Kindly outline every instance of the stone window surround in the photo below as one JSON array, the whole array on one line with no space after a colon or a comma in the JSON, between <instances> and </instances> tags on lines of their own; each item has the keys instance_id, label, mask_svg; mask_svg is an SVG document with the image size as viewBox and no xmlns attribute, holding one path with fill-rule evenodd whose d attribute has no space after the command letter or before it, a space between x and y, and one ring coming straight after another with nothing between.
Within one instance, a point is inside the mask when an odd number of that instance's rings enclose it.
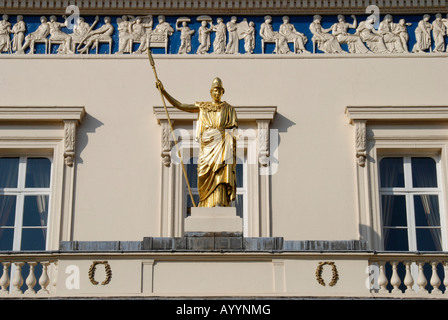
<instances>
[{"instance_id":1,"label":"stone window surround","mask_svg":"<svg viewBox=\"0 0 448 320\"><path fill-rule=\"evenodd\" d=\"M0 128L7 129L8 133L0 136L0 155L23 155L44 154L51 155L53 159L51 189L52 194L50 206L51 210L48 221L47 238L47 250L58 250L60 241L71 241L73 205L75 161L76 127L80 124L85 113L84 107L70 106L66 107L52 106L46 107L12 106L0 106ZM21 130L26 127L33 130Z\"/></svg>"},{"instance_id":2,"label":"stone window surround","mask_svg":"<svg viewBox=\"0 0 448 320\"><path fill-rule=\"evenodd\" d=\"M268 165L265 161L269 155L269 134L270 124L274 119L277 107L273 106L235 106L240 127L252 129L256 132L255 136L247 138L239 147L250 153L257 153L247 155L248 158L257 159L256 164L246 164L247 172L247 188L248 196L246 230L245 236L252 237L271 237L270 189L270 175L260 175L260 167ZM185 186L183 174L179 164L172 166L170 156L171 148L176 148L170 140L172 136L164 107L156 106L154 112L157 120L161 127L162 132L161 151L162 162L161 167L162 180L161 191L160 237L183 237L184 211L183 201ZM167 105L168 114L174 129L182 129L192 131L194 122L197 118L197 113L185 112ZM192 141L181 142L190 148ZM175 123L180 123L176 128Z\"/></svg>"},{"instance_id":3,"label":"stone window surround","mask_svg":"<svg viewBox=\"0 0 448 320\"><path fill-rule=\"evenodd\" d=\"M440 200L444 204L448 203L447 191L448 181L444 172L448 172L448 138L446 131L448 120L448 106L348 106L345 111L350 123L355 128L355 137L354 141L356 162L357 196L359 228L360 237L367 242L368 250L384 250L381 238L382 231L379 194L378 167L378 160L385 155L411 155L440 156L440 167L442 175L442 196ZM446 244L447 212L441 212L441 222L443 238ZM394 130L378 130L382 126Z\"/></svg>"}]
</instances>

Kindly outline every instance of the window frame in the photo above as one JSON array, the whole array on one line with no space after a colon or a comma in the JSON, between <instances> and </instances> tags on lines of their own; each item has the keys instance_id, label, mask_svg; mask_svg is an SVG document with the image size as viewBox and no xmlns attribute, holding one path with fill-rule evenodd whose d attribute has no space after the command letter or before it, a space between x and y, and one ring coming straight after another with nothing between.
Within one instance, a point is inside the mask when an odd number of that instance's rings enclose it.
<instances>
[{"instance_id":1,"label":"window frame","mask_svg":"<svg viewBox=\"0 0 448 320\"><path fill-rule=\"evenodd\" d=\"M429 154L440 156L440 171L442 195L440 201L444 207L448 202L447 193L448 177L444 174L448 172L448 106L349 106L345 108L345 113L354 131L354 155L353 160L356 178L356 199L358 207L359 238L366 241L368 250L383 251L381 211L379 192L379 172L378 161L381 156L395 154L404 154L416 156ZM442 236L446 239L448 227L447 211L440 212ZM442 247L445 252L448 248ZM442 243L446 245L446 240Z\"/></svg>"},{"instance_id":2,"label":"window frame","mask_svg":"<svg viewBox=\"0 0 448 320\"><path fill-rule=\"evenodd\" d=\"M76 143L76 129L84 117L85 113L84 107L76 106L41 106L37 107L29 106L0 106L0 156L4 157L31 156L52 157L51 179L50 183L51 189L51 196L49 200L49 214L47 224L47 241L46 250L58 250L60 241L72 241L72 224L75 172L76 166L74 161L76 157L75 147Z\"/></svg>"},{"instance_id":3,"label":"window frame","mask_svg":"<svg viewBox=\"0 0 448 320\"><path fill-rule=\"evenodd\" d=\"M380 163L383 158L398 157L403 159L404 181L404 187L381 187L381 179L378 175L379 191L379 199L381 226L382 226L380 238L382 239L383 250L385 250L383 233L385 228L387 228L382 220L382 201L381 199L383 195L401 195L405 196L406 210L406 218L407 224L406 229L408 237L408 252L419 251L417 247L417 229L422 228L417 226L416 219L414 201L414 196L426 194L429 195L438 195L439 213L442 251L446 251L447 245L447 235L446 228L442 227L446 225L445 218L445 203L443 200L444 191L442 187L441 160L438 153L419 150L420 152L409 153L408 151L400 152L380 152L378 159L378 166L377 171L380 175ZM436 168L437 188L432 187L430 188L414 188L412 185L412 170L411 159L415 157L426 157L434 160Z\"/></svg>"}]
</instances>

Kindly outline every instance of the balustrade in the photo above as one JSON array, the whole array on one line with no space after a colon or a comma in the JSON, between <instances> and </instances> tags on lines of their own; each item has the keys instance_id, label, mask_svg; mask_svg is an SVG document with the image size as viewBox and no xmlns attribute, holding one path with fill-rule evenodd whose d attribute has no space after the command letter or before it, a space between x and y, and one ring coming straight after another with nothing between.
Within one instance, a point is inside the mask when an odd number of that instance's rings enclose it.
<instances>
[{"instance_id":1,"label":"balustrade","mask_svg":"<svg viewBox=\"0 0 448 320\"><path fill-rule=\"evenodd\" d=\"M382 295L397 296L409 296L416 295L424 297L436 297L442 295L448 295L446 288L448 287L448 257L432 256L425 257L412 255L396 256L387 255L384 259L380 258L370 259L369 268L370 278L370 289L372 293Z\"/></svg>"},{"instance_id":2,"label":"balustrade","mask_svg":"<svg viewBox=\"0 0 448 320\"><path fill-rule=\"evenodd\" d=\"M47 295L51 293L49 288L50 282L49 268L50 264L56 265L57 261L26 261L28 262L20 261L0 261L3 267L3 271L0 280L0 295L25 295L29 296L38 295ZM39 274L37 271L39 265Z\"/></svg>"}]
</instances>

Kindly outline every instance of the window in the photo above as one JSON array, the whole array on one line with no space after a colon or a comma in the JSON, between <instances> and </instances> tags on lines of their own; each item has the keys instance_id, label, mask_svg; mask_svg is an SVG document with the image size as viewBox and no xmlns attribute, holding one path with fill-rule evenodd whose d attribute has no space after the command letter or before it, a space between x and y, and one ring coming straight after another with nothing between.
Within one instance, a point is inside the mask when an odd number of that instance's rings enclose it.
<instances>
[{"instance_id":1,"label":"window","mask_svg":"<svg viewBox=\"0 0 448 320\"><path fill-rule=\"evenodd\" d=\"M385 157L380 160L379 165L380 200L383 231L383 242L385 250L402 251L442 251L441 212L441 191L438 170L438 159L430 157Z\"/></svg>"},{"instance_id":2,"label":"window","mask_svg":"<svg viewBox=\"0 0 448 320\"><path fill-rule=\"evenodd\" d=\"M236 168L236 182L237 188L236 199L230 205L236 207L236 211L238 216L244 219L246 214L245 211L245 204L247 204L246 195L247 197L246 185L247 185L245 173L245 162L240 158L238 158ZM197 206L199 202L199 198L197 184L197 158L193 156L185 166L190 185L194 200ZM189 192L187 186L185 186L185 192L186 206L185 210L187 217L189 214L189 209L193 206Z\"/></svg>"},{"instance_id":3,"label":"window","mask_svg":"<svg viewBox=\"0 0 448 320\"><path fill-rule=\"evenodd\" d=\"M0 250L46 250L47 226L49 214L49 199L51 195L51 170L52 164L50 158L38 157L4 157L0 158Z\"/></svg>"}]
</instances>

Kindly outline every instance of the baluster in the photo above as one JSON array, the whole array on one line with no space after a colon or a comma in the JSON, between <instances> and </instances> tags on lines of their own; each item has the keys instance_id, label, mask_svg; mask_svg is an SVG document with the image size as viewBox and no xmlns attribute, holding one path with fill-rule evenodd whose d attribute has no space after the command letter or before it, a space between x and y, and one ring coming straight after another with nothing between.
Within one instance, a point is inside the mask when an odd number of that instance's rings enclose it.
<instances>
[{"instance_id":1,"label":"baluster","mask_svg":"<svg viewBox=\"0 0 448 320\"><path fill-rule=\"evenodd\" d=\"M441 285L441 281L437 273L437 268L438 262L431 262L432 268L432 275L430 281L431 286L432 284L433 289L431 292L431 294L440 294L442 293L439 287Z\"/></svg>"},{"instance_id":2,"label":"baluster","mask_svg":"<svg viewBox=\"0 0 448 320\"><path fill-rule=\"evenodd\" d=\"M0 294L5 295L5 294L9 294L8 287L10 283L9 274L9 270L10 262L4 262L2 263L3 267L3 273L1 278L0 279L0 285L1 287Z\"/></svg>"},{"instance_id":3,"label":"baluster","mask_svg":"<svg viewBox=\"0 0 448 320\"><path fill-rule=\"evenodd\" d=\"M405 291L406 294L411 294L415 293L415 292L412 287L414 285L414 281L413 277L411 273L411 261L405 261L404 264L405 264L406 274L404 279L404 283L407 288Z\"/></svg>"},{"instance_id":4,"label":"baluster","mask_svg":"<svg viewBox=\"0 0 448 320\"><path fill-rule=\"evenodd\" d=\"M398 293L402 293L402 292L399 288L401 281L399 276L397 270L398 261L391 261L392 269L391 284L393 287L392 293L396 294Z\"/></svg>"},{"instance_id":5,"label":"baluster","mask_svg":"<svg viewBox=\"0 0 448 320\"><path fill-rule=\"evenodd\" d=\"M387 287L388 281L385 272L385 262L381 261L380 263L379 261L379 268L380 272L378 280L378 283L380 287L379 293L389 293L388 289L387 291Z\"/></svg>"},{"instance_id":6,"label":"baluster","mask_svg":"<svg viewBox=\"0 0 448 320\"><path fill-rule=\"evenodd\" d=\"M419 286L419 290L418 293L421 294L427 294L428 292L425 287L427 283L426 277L425 276L423 272L423 267L425 263L426 262L418 262L418 274L417 285Z\"/></svg>"},{"instance_id":7,"label":"baluster","mask_svg":"<svg viewBox=\"0 0 448 320\"><path fill-rule=\"evenodd\" d=\"M42 274L39 280L39 285L40 283L41 288L38 292L38 294L49 294L49 292L47 288L50 282L49 275L48 277L48 272L47 267L48 269L49 262L41 262L42 268Z\"/></svg>"},{"instance_id":8,"label":"baluster","mask_svg":"<svg viewBox=\"0 0 448 320\"><path fill-rule=\"evenodd\" d=\"M14 262L15 267L16 267L14 271L14 276L12 280L12 284L13 288L12 292L16 294L21 294L23 293L21 289L22 283L23 285L22 268L25 262Z\"/></svg>"},{"instance_id":9,"label":"baluster","mask_svg":"<svg viewBox=\"0 0 448 320\"><path fill-rule=\"evenodd\" d=\"M27 279L26 277L26 282L25 282L28 288L25 292L25 294L31 295L29 294L34 294L37 292L33 289L36 284L35 269L36 264L37 266L37 262L28 262L29 268L29 273Z\"/></svg>"},{"instance_id":10,"label":"baluster","mask_svg":"<svg viewBox=\"0 0 448 320\"><path fill-rule=\"evenodd\" d=\"M445 293L447 293L448 285L448 262L444 262L443 264L444 268L444 279L443 283L445 287Z\"/></svg>"}]
</instances>

